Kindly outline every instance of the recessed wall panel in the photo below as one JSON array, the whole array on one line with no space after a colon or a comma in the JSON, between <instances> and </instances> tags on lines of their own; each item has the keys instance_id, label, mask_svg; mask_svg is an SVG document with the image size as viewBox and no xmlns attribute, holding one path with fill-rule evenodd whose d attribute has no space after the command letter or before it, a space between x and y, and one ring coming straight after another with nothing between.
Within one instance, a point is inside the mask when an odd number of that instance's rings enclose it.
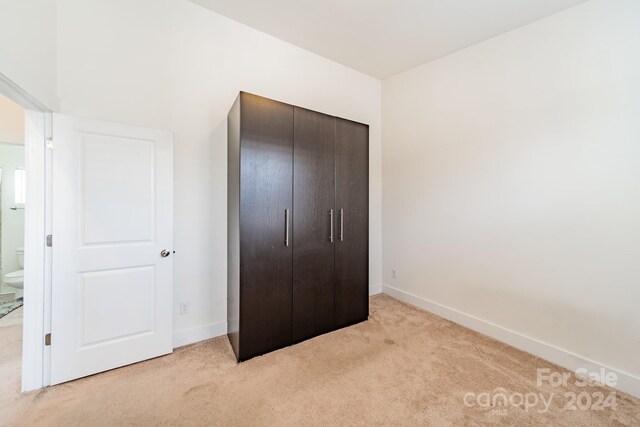
<instances>
[{"instance_id":1,"label":"recessed wall panel","mask_svg":"<svg viewBox=\"0 0 640 427\"><path fill-rule=\"evenodd\" d=\"M154 240L154 145L152 141L126 138L106 135L81 134L81 179L82 245L113 244L146 242Z\"/></svg>"},{"instance_id":2,"label":"recessed wall panel","mask_svg":"<svg viewBox=\"0 0 640 427\"><path fill-rule=\"evenodd\" d=\"M153 331L155 327L155 266L143 266L139 267L111 270L87 272L79 274L80 294L80 316L81 340L80 347L115 340L148 332Z\"/></svg>"}]
</instances>

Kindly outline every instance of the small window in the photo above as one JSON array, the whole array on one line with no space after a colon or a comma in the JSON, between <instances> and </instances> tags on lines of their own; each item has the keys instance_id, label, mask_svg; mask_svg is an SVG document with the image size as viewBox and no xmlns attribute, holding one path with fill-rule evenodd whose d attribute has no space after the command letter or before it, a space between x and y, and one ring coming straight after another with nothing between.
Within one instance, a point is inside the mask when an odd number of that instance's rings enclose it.
<instances>
[{"instance_id":1,"label":"small window","mask_svg":"<svg viewBox=\"0 0 640 427\"><path fill-rule=\"evenodd\" d=\"M15 169L15 205L24 205L26 201L26 188L25 169Z\"/></svg>"}]
</instances>

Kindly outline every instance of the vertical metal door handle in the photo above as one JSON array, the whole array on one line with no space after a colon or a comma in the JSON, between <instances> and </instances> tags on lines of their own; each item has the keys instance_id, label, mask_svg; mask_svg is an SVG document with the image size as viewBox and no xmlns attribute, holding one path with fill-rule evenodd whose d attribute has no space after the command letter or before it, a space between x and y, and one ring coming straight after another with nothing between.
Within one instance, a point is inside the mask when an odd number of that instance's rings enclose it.
<instances>
[{"instance_id":1,"label":"vertical metal door handle","mask_svg":"<svg viewBox=\"0 0 640 427\"><path fill-rule=\"evenodd\" d=\"M334 239L333 232L334 225L333 214L333 209L330 209L329 216L330 214L330 228L329 241L333 243Z\"/></svg>"},{"instance_id":2,"label":"vertical metal door handle","mask_svg":"<svg viewBox=\"0 0 640 427\"><path fill-rule=\"evenodd\" d=\"M285 208L285 246L289 247L289 210Z\"/></svg>"},{"instance_id":3,"label":"vertical metal door handle","mask_svg":"<svg viewBox=\"0 0 640 427\"><path fill-rule=\"evenodd\" d=\"M341 242L344 241L343 226L343 220L344 214L343 209L340 209L340 229L339 238Z\"/></svg>"}]
</instances>

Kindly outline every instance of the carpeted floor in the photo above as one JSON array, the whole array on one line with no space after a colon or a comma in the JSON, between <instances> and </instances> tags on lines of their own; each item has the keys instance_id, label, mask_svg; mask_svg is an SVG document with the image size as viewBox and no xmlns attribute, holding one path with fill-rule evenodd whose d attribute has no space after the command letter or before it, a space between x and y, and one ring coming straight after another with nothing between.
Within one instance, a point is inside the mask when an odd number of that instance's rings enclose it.
<instances>
[{"instance_id":1,"label":"carpeted floor","mask_svg":"<svg viewBox=\"0 0 640 427\"><path fill-rule=\"evenodd\" d=\"M167 356L21 396L14 389L11 396L4 396L0 409L0 425L100 426L105 425L290 425L355 425L360 426L383 425L557 425L576 426L599 425L640 425L640 400L618 392L614 393L616 408L567 410L563 407L571 401L565 393L610 394L613 389L591 386L577 387L573 377L567 387L536 386L536 368L547 368L552 372L563 370L547 362L383 295L371 298L371 320L237 365L225 336L182 348ZM542 402L528 408L518 396L524 396L533 404L533 392L551 402L546 413ZM484 402L503 402L493 397L501 393L507 395L515 405L484 407Z\"/></svg>"},{"instance_id":2,"label":"carpeted floor","mask_svg":"<svg viewBox=\"0 0 640 427\"><path fill-rule=\"evenodd\" d=\"M0 426L5 426L4 414L9 411L12 406L20 396L18 392L20 390L21 374L22 332L23 307L21 307L0 318Z\"/></svg>"}]
</instances>

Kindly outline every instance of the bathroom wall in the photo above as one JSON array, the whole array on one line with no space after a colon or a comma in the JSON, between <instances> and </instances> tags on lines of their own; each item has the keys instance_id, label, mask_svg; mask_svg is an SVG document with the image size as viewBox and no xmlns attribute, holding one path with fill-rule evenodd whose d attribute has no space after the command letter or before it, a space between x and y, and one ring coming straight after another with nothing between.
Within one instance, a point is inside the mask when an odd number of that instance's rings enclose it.
<instances>
[{"instance_id":1,"label":"bathroom wall","mask_svg":"<svg viewBox=\"0 0 640 427\"><path fill-rule=\"evenodd\" d=\"M2 172L1 181L1 206L0 208L1 216L0 220L2 229L1 248L0 256L2 260L1 265L1 277L8 273L19 269L15 253L16 248L24 246L24 209L11 210L10 208L15 205L14 192L14 172L16 168L24 168L24 146L0 142L0 168ZM14 293L14 289L0 284L0 293Z\"/></svg>"},{"instance_id":2,"label":"bathroom wall","mask_svg":"<svg viewBox=\"0 0 640 427\"><path fill-rule=\"evenodd\" d=\"M0 95L0 142L15 144L24 144L24 138L25 116L24 109L8 98L4 96Z\"/></svg>"}]
</instances>

